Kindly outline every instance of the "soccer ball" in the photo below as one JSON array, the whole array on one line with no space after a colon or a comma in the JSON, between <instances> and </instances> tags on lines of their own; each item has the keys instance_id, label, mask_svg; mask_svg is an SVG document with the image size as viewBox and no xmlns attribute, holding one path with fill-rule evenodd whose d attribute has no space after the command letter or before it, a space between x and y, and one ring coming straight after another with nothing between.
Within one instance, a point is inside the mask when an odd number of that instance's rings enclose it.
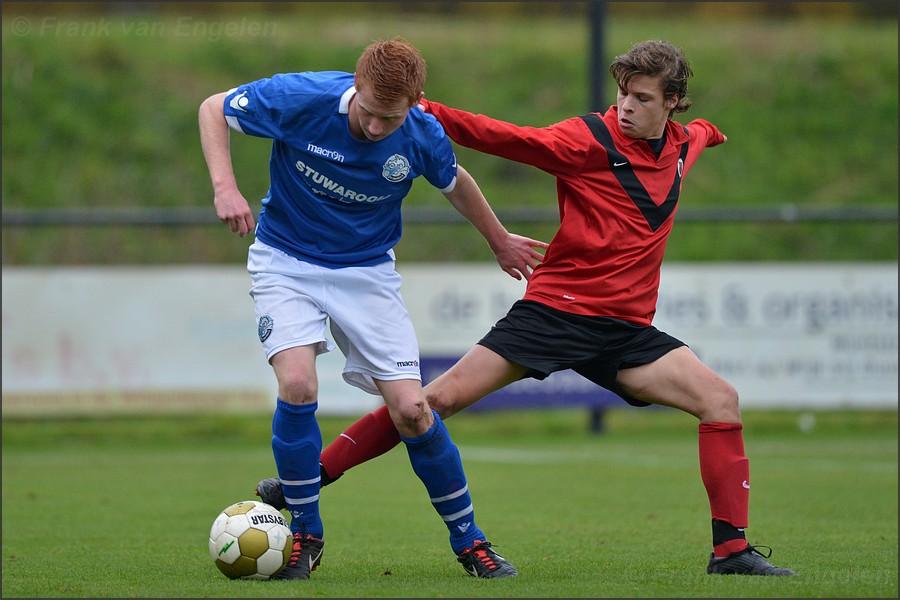
<instances>
[{"instance_id":1,"label":"soccer ball","mask_svg":"<svg viewBox=\"0 0 900 600\"><path fill-rule=\"evenodd\" d=\"M293 540L287 521L277 509L262 502L249 500L235 503L222 511L213 522L209 536L209 552L219 570L230 579L269 579L279 573L287 563L292 552Z\"/></svg>"}]
</instances>

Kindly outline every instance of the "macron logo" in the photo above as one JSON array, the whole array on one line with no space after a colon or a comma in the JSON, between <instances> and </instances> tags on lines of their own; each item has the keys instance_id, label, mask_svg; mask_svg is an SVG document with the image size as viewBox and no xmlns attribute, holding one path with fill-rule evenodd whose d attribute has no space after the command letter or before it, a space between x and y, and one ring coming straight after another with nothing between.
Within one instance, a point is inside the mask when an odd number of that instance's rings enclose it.
<instances>
[{"instance_id":1,"label":"macron logo","mask_svg":"<svg viewBox=\"0 0 900 600\"><path fill-rule=\"evenodd\" d=\"M308 143L307 150L315 154L328 158L335 160L342 163L344 162L344 155L336 151L320 147L311 143Z\"/></svg>"}]
</instances>

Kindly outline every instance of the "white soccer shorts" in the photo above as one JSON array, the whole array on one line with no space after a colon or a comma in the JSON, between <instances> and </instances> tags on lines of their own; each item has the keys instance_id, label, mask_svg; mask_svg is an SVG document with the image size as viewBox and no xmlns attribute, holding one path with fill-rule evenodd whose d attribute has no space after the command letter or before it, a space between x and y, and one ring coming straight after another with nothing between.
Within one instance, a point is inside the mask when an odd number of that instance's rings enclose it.
<instances>
[{"instance_id":1,"label":"white soccer shorts","mask_svg":"<svg viewBox=\"0 0 900 600\"><path fill-rule=\"evenodd\" d=\"M299 260L257 240L250 246L247 264L251 279L250 295L254 303L260 340L267 360L281 350L316 343L318 355L333 350L335 346L327 336L326 329L329 325L334 340L346 358L342 375L346 382L371 394L380 395L372 379L386 380L421 379L418 342L410 316L400 293L401 277L396 271L394 260L373 266L330 269Z\"/></svg>"}]
</instances>

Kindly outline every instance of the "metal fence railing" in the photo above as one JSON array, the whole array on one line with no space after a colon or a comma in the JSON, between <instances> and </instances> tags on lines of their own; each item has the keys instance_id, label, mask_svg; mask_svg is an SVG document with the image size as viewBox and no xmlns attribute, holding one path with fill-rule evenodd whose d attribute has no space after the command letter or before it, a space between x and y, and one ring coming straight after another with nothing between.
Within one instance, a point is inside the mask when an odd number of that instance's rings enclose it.
<instances>
[{"instance_id":1,"label":"metal fence railing","mask_svg":"<svg viewBox=\"0 0 900 600\"><path fill-rule=\"evenodd\" d=\"M61 208L33 210L3 208L2 213L2 227L77 226L97 225L120 226L191 226L219 224L213 207L195 207ZM681 222L781 222L785 223L806 222L897 222L899 208L895 205L818 206L789 204L769 206L688 206L680 208L676 218ZM558 220L557 207L543 207L497 208L496 212L501 220L508 223L553 222ZM434 224L464 222L464 218L450 207L416 207L403 210L406 223L430 223Z\"/></svg>"}]
</instances>

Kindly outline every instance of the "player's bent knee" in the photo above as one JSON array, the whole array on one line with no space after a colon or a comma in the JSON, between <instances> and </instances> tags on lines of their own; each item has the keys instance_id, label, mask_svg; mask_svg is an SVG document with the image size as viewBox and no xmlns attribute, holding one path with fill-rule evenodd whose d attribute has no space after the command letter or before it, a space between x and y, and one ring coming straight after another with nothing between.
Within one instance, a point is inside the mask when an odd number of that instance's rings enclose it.
<instances>
[{"instance_id":1,"label":"player's bent knee","mask_svg":"<svg viewBox=\"0 0 900 600\"><path fill-rule=\"evenodd\" d=\"M432 392L426 391L426 399L430 408L437 412L442 419L453 413L448 409L450 408L448 395L441 392Z\"/></svg>"},{"instance_id":2,"label":"player's bent knee","mask_svg":"<svg viewBox=\"0 0 900 600\"><path fill-rule=\"evenodd\" d=\"M418 401L413 403L409 402L399 404L389 410L393 423L400 433L408 437L418 435L424 433L430 426L433 421L431 410L424 401Z\"/></svg>"},{"instance_id":3,"label":"player's bent knee","mask_svg":"<svg viewBox=\"0 0 900 600\"><path fill-rule=\"evenodd\" d=\"M478 401L487 392L477 386L473 386L470 381L462 381L448 371L424 388L426 399L431 408L437 412L442 419L446 419Z\"/></svg>"},{"instance_id":4,"label":"player's bent knee","mask_svg":"<svg viewBox=\"0 0 900 600\"><path fill-rule=\"evenodd\" d=\"M303 404L316 401L318 389L316 382L307 378L299 377L292 377L279 380L279 397L286 402L293 404Z\"/></svg>"},{"instance_id":5,"label":"player's bent knee","mask_svg":"<svg viewBox=\"0 0 900 600\"><path fill-rule=\"evenodd\" d=\"M707 395L706 399L704 412L709 420L728 422L740 422L740 415L739 396L737 390L731 385L723 381L716 389Z\"/></svg>"}]
</instances>

